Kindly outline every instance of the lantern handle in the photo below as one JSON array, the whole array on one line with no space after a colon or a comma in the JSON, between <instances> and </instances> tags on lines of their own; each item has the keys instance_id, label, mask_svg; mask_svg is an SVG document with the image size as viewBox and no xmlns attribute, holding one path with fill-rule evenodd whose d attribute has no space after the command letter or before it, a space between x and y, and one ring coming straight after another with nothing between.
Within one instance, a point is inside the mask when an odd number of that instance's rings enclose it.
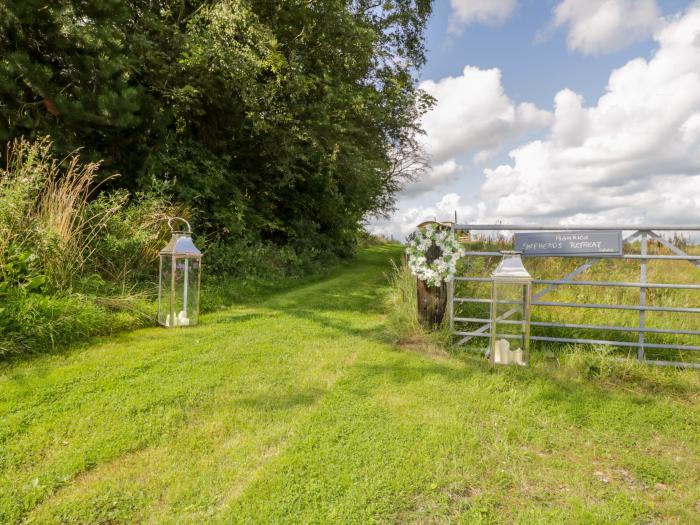
<instances>
[{"instance_id":1,"label":"lantern handle","mask_svg":"<svg viewBox=\"0 0 700 525\"><path fill-rule=\"evenodd\" d=\"M183 218L179 217L170 217L168 220L168 225L170 229L171 232L176 232L180 230L174 230L172 223L174 220L178 220L183 222L186 224L187 228L187 233L189 234L193 233L189 222Z\"/></svg>"}]
</instances>

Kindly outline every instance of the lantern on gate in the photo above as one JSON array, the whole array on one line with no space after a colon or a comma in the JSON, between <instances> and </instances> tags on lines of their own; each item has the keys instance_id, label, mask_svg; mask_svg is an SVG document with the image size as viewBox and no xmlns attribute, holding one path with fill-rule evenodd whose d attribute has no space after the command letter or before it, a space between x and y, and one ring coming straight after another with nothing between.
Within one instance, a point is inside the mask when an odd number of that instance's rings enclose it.
<instances>
[{"instance_id":1,"label":"lantern on gate","mask_svg":"<svg viewBox=\"0 0 700 525\"><path fill-rule=\"evenodd\" d=\"M492 364L510 364L527 365L529 358L530 319L532 278L523 265L520 252L510 251L503 251L501 261L491 275L492 284L490 359Z\"/></svg>"},{"instance_id":2,"label":"lantern on gate","mask_svg":"<svg viewBox=\"0 0 700 525\"><path fill-rule=\"evenodd\" d=\"M199 306L199 295L201 276L201 261L202 255L192 241L190 224L184 219L177 217L168 219L168 225L171 231L171 238L167 244L160 252L158 315L158 323L166 327L189 326L197 325ZM184 228L176 228L172 225L178 221Z\"/></svg>"}]
</instances>

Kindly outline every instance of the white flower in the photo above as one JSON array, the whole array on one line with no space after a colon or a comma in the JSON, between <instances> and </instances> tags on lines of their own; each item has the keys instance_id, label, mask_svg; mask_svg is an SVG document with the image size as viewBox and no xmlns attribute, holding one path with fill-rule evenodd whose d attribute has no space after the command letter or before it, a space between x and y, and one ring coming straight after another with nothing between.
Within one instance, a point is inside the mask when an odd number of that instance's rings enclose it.
<instances>
[{"instance_id":1,"label":"white flower","mask_svg":"<svg viewBox=\"0 0 700 525\"><path fill-rule=\"evenodd\" d=\"M434 225L428 225L422 230L417 231L409 243L406 252L408 256L408 266L412 273L419 279L425 281L430 286L441 286L442 281L452 281L456 273L458 259L464 256L466 250L459 244L452 230L437 230ZM427 251L434 245L440 249L441 255L430 264L427 260Z\"/></svg>"}]
</instances>

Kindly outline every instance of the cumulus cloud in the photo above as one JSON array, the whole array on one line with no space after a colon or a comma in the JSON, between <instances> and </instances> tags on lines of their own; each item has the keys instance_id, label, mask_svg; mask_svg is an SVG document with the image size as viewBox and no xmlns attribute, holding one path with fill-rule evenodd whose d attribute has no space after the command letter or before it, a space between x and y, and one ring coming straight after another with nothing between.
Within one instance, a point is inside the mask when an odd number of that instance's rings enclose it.
<instances>
[{"instance_id":1,"label":"cumulus cloud","mask_svg":"<svg viewBox=\"0 0 700 525\"><path fill-rule=\"evenodd\" d=\"M551 114L538 108L530 103L515 104L505 93L501 81L501 73L499 69L482 70L476 67L466 66L459 77L445 77L436 82L432 80L423 81L419 86L437 99L436 106L424 116L422 124L426 132L424 142L427 152L435 162L440 163L458 154L472 154L479 160L500 147L505 140L530 129L546 126L551 121Z\"/></svg>"},{"instance_id":2,"label":"cumulus cloud","mask_svg":"<svg viewBox=\"0 0 700 525\"><path fill-rule=\"evenodd\" d=\"M553 117L548 137L524 144L509 153L513 162L484 170L485 178L478 195L478 204L469 205L453 193L434 204L401 211L396 219L396 232L404 232L429 217L450 218L456 208L460 214L460 220L484 222L559 222L563 224L608 222L686 224L697 223L700 210L700 2L685 12L669 19L654 35L659 47L650 59L636 58L610 74L605 94L589 107L580 95L570 90L562 90L555 96ZM445 156L453 150L443 145Z\"/></svg>"},{"instance_id":3,"label":"cumulus cloud","mask_svg":"<svg viewBox=\"0 0 700 525\"><path fill-rule=\"evenodd\" d=\"M568 89L556 94L554 119L549 139L531 142L511 152L512 164L485 170L486 180L481 189L480 199L488 204L488 214L494 217L528 220L574 217L591 221L595 216L631 220L638 218L665 220L671 215L678 220L690 220L698 212L700 203L700 3L687 12L670 20L655 36L660 46L651 60L635 59L611 73L605 94L591 107L584 107L582 98Z\"/></svg>"},{"instance_id":4,"label":"cumulus cloud","mask_svg":"<svg viewBox=\"0 0 700 525\"><path fill-rule=\"evenodd\" d=\"M554 27L566 26L568 30L567 42L569 49L588 54L596 54L609 52L621 49L652 34L661 21L661 14L655 0L564 0L554 8Z\"/></svg>"},{"instance_id":5,"label":"cumulus cloud","mask_svg":"<svg viewBox=\"0 0 700 525\"><path fill-rule=\"evenodd\" d=\"M422 137L423 145L431 160L433 167L426 177L407 186L404 193L415 194L430 190L454 180L460 167L455 159L456 155L472 155L474 162L483 162L500 149L505 141L527 131L549 125L552 115L530 103L515 104L505 93L501 81L501 72L497 69L484 70L474 67L467 66L459 77L445 77L436 82L432 80L423 81L420 87L437 99L436 105L421 121L427 135Z\"/></svg>"},{"instance_id":6,"label":"cumulus cloud","mask_svg":"<svg viewBox=\"0 0 700 525\"><path fill-rule=\"evenodd\" d=\"M454 181L458 177L461 167L455 157L459 155L471 155L475 163L483 162L499 150L506 141L533 129L547 126L552 121L552 115L530 103L515 104L505 93L501 81L501 72L497 69L482 70L476 67L466 66L460 76L443 78L438 81L428 80L421 83L420 87L437 99L436 105L421 121L426 133L421 139L423 147L430 158L432 167L424 177L407 185L404 189L404 195L416 195L427 192Z\"/></svg>"},{"instance_id":7,"label":"cumulus cloud","mask_svg":"<svg viewBox=\"0 0 700 525\"><path fill-rule=\"evenodd\" d=\"M426 175L415 181L410 183L404 188L403 193L405 195L415 196L432 191L436 188L447 184L454 181L458 176L460 168L455 159L450 159L439 164L432 166Z\"/></svg>"},{"instance_id":8,"label":"cumulus cloud","mask_svg":"<svg viewBox=\"0 0 700 525\"><path fill-rule=\"evenodd\" d=\"M453 192L445 195L432 205L408 207L403 209L391 219L374 221L368 225L367 229L371 232L400 240L404 240L406 236L416 229L417 225L427 220L435 220L442 221L453 220L455 212L457 212L459 221L471 221L479 215L479 205L472 206L464 202L463 198Z\"/></svg>"},{"instance_id":9,"label":"cumulus cloud","mask_svg":"<svg viewBox=\"0 0 700 525\"><path fill-rule=\"evenodd\" d=\"M475 22L493 25L501 23L505 21L511 16L517 5L517 0L451 0L451 5L452 9L449 21L449 31L453 33L461 33L465 26Z\"/></svg>"}]
</instances>

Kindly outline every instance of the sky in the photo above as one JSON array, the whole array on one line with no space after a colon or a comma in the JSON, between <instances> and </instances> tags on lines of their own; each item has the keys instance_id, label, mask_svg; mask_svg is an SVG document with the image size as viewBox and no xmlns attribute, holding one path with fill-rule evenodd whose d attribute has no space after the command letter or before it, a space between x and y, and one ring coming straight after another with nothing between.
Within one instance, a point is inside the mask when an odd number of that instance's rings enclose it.
<instances>
[{"instance_id":1,"label":"sky","mask_svg":"<svg viewBox=\"0 0 700 525\"><path fill-rule=\"evenodd\" d=\"M368 230L401 240L424 220L452 220L456 211L460 223L577 224L700 224L700 0L434 0L434 11L426 33L427 62L420 74L420 86L437 100L434 108L421 119L425 134L420 140L430 160L430 169L419 179L407 184L398 197L397 210L388 220L371 220Z\"/></svg>"}]
</instances>

